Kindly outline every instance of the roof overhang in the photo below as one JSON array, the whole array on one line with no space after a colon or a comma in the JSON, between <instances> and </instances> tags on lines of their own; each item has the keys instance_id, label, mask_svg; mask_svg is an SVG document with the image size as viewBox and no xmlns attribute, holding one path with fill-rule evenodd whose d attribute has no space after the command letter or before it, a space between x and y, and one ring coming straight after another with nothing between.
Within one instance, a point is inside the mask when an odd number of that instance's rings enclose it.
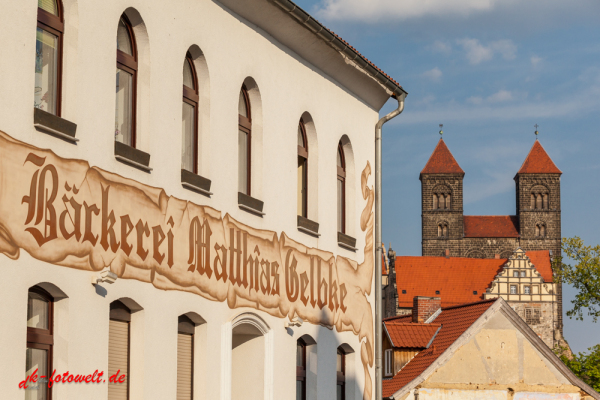
<instances>
[{"instance_id":1,"label":"roof overhang","mask_svg":"<svg viewBox=\"0 0 600 400\"><path fill-rule=\"evenodd\" d=\"M342 86L372 108L379 111L390 97L402 97L407 95L406 91L374 65L295 4L288 0L212 0L220 3L243 19L255 25L267 34L291 50L293 57L298 56L307 61L314 66L331 80Z\"/></svg>"}]
</instances>

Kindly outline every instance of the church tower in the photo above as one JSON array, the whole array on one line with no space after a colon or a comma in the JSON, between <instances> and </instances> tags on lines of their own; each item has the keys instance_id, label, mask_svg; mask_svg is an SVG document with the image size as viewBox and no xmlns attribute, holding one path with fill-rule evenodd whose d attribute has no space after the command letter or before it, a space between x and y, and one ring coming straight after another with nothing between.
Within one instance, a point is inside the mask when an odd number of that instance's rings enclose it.
<instances>
[{"instance_id":1,"label":"church tower","mask_svg":"<svg viewBox=\"0 0 600 400\"><path fill-rule=\"evenodd\" d=\"M561 212L560 181L562 172L558 169L539 142L537 138L523 164L514 179L516 183L517 211L519 223L520 247L524 250L550 250L553 258L561 255ZM562 334L563 327L562 312L562 285L557 282L558 314L559 330Z\"/></svg>"},{"instance_id":2,"label":"church tower","mask_svg":"<svg viewBox=\"0 0 600 400\"><path fill-rule=\"evenodd\" d=\"M420 179L422 187L422 256L460 256L460 248L463 235L463 184L464 172L456 161L441 137L436 147L420 175Z\"/></svg>"}]
</instances>

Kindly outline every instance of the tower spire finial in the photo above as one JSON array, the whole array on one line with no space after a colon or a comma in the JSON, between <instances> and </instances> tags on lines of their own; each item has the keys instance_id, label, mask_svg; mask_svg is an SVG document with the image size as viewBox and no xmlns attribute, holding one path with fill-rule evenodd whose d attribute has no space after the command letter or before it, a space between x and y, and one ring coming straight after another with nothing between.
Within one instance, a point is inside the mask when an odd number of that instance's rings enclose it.
<instances>
[{"instance_id":1,"label":"tower spire finial","mask_svg":"<svg viewBox=\"0 0 600 400\"><path fill-rule=\"evenodd\" d=\"M443 125L444 124L439 124L440 131L439 132L440 136L440 140L443 134L443 129L442 131Z\"/></svg>"},{"instance_id":2,"label":"tower spire finial","mask_svg":"<svg viewBox=\"0 0 600 400\"><path fill-rule=\"evenodd\" d=\"M539 133L537 128L540 126L537 124L534 125L535 129L536 128L535 132L536 138L537 141L537 137Z\"/></svg>"}]
</instances>

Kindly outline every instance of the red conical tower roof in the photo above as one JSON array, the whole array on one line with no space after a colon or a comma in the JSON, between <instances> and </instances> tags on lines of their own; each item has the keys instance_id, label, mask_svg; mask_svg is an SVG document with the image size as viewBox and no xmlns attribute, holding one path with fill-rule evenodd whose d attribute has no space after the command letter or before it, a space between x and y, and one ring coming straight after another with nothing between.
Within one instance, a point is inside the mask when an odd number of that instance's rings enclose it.
<instances>
[{"instance_id":1,"label":"red conical tower roof","mask_svg":"<svg viewBox=\"0 0 600 400\"><path fill-rule=\"evenodd\" d=\"M536 140L523 164L517 174L562 174L562 173L553 162L537 139Z\"/></svg>"},{"instance_id":2,"label":"red conical tower roof","mask_svg":"<svg viewBox=\"0 0 600 400\"><path fill-rule=\"evenodd\" d=\"M457 173L464 174L464 172L458 164L441 137L435 149L429 159L421 174L446 174Z\"/></svg>"}]
</instances>

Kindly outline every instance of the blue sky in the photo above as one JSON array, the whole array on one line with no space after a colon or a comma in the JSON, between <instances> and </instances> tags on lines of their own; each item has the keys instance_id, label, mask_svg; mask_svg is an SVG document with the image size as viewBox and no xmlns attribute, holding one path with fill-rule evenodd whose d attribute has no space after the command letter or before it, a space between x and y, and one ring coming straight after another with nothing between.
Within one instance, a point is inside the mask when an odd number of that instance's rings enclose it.
<instances>
[{"instance_id":1,"label":"blue sky","mask_svg":"<svg viewBox=\"0 0 600 400\"><path fill-rule=\"evenodd\" d=\"M534 142L534 124L539 124L539 140L562 172L562 225L564 237L579 236L588 244L600 244L600 22L600 3L594 0L311 0L296 0L297 4L341 36L397 81L409 92L404 113L384 127L383 180L383 238L401 255L421 255L420 196L419 174L438 141L438 124L443 123L446 143L465 172L464 189L464 211L466 215L503 215L515 213L515 187L513 178ZM600 342L600 323L574 321L565 316L565 336L575 351L582 351ZM574 295L572 288L565 288L564 308L566 312ZM394 104L389 101L382 113L388 112Z\"/></svg>"}]
</instances>

